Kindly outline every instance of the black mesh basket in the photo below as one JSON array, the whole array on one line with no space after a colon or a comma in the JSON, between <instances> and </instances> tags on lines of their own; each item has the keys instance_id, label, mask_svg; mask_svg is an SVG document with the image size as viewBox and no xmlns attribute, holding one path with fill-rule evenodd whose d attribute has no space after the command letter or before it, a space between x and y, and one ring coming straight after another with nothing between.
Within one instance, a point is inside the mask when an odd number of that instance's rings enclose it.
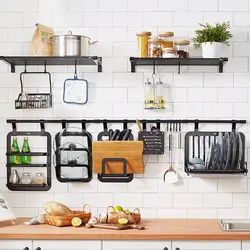
<instances>
[{"instance_id":1,"label":"black mesh basket","mask_svg":"<svg viewBox=\"0 0 250 250\"><path fill-rule=\"evenodd\" d=\"M52 106L52 99L51 74L45 70L44 72L27 72L26 70L20 74L21 92L19 95L17 100L15 100L15 109L42 109L51 108ZM50 93L24 93L23 86L23 82L22 78L23 74L48 74L49 77Z\"/></svg>"}]
</instances>

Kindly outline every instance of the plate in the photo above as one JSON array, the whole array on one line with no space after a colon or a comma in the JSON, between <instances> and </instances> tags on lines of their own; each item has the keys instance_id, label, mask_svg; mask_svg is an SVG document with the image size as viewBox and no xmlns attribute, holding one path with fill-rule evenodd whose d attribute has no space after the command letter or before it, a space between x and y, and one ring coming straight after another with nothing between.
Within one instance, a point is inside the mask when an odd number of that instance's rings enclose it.
<instances>
[{"instance_id":1,"label":"plate","mask_svg":"<svg viewBox=\"0 0 250 250\"><path fill-rule=\"evenodd\" d=\"M237 149L236 136L234 132L231 132L230 135L231 141L230 139L231 149L232 155L231 168L229 169L235 170L237 167L237 160L236 156L237 158L236 152L237 154Z\"/></svg>"},{"instance_id":2,"label":"plate","mask_svg":"<svg viewBox=\"0 0 250 250\"><path fill-rule=\"evenodd\" d=\"M225 144L224 146L225 150L224 157L225 166L224 169L229 169L230 165L231 157L231 151L230 153L231 149L230 139L230 135L227 131L224 136L225 140Z\"/></svg>"},{"instance_id":3,"label":"plate","mask_svg":"<svg viewBox=\"0 0 250 250\"><path fill-rule=\"evenodd\" d=\"M240 169L241 168L241 164L243 153L243 145L240 133L238 131L236 135L237 136L238 142L238 147L239 145L238 152L237 167L237 169Z\"/></svg>"},{"instance_id":4,"label":"plate","mask_svg":"<svg viewBox=\"0 0 250 250\"><path fill-rule=\"evenodd\" d=\"M211 169L212 160L214 148L214 142L211 142L210 148L209 148L205 164L205 169L209 169L209 168Z\"/></svg>"}]
</instances>

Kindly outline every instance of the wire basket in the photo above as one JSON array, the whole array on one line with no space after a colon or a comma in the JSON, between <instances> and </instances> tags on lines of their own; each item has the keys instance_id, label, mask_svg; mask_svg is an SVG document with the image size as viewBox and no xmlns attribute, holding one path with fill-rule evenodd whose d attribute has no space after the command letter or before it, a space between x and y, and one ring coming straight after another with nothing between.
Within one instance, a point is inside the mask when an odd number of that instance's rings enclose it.
<instances>
[{"instance_id":1,"label":"wire basket","mask_svg":"<svg viewBox=\"0 0 250 250\"><path fill-rule=\"evenodd\" d=\"M23 99L24 94L20 93L17 100L15 100L15 109L42 109L51 108L52 106L52 94L48 93L39 93L25 94L25 99Z\"/></svg>"}]
</instances>

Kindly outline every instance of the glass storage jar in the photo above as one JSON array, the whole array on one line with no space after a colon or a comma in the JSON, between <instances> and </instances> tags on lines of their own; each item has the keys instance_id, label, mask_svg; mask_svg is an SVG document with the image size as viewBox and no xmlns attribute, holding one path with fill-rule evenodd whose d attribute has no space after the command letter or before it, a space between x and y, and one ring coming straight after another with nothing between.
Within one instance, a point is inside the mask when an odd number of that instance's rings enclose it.
<instances>
[{"instance_id":1,"label":"glass storage jar","mask_svg":"<svg viewBox=\"0 0 250 250\"><path fill-rule=\"evenodd\" d=\"M163 53L162 57L165 58L176 58L178 57L177 53L177 49L175 48L164 48L162 49Z\"/></svg>"},{"instance_id":2,"label":"glass storage jar","mask_svg":"<svg viewBox=\"0 0 250 250\"><path fill-rule=\"evenodd\" d=\"M151 34L151 32L145 31L143 32L142 32L138 34L137 35L138 47L139 53L139 57L146 58L148 57L148 42L150 38Z\"/></svg>"},{"instance_id":3,"label":"glass storage jar","mask_svg":"<svg viewBox=\"0 0 250 250\"><path fill-rule=\"evenodd\" d=\"M33 184L45 184L46 183L45 178L43 173L36 173L34 178L33 179Z\"/></svg>"},{"instance_id":4,"label":"glass storage jar","mask_svg":"<svg viewBox=\"0 0 250 250\"><path fill-rule=\"evenodd\" d=\"M162 43L162 48L172 48L174 45L172 38L174 36L174 32L163 32L159 34L159 38L163 40Z\"/></svg>"},{"instance_id":5,"label":"glass storage jar","mask_svg":"<svg viewBox=\"0 0 250 250\"><path fill-rule=\"evenodd\" d=\"M26 172L22 174L21 183L22 184L31 184L32 182L31 174L27 172Z\"/></svg>"},{"instance_id":6,"label":"glass storage jar","mask_svg":"<svg viewBox=\"0 0 250 250\"><path fill-rule=\"evenodd\" d=\"M149 46L148 52L148 56L150 57L157 58L161 58L162 56L162 50L161 46L162 42L162 39L155 38L151 38L150 40L149 38L149 43L148 48Z\"/></svg>"},{"instance_id":7,"label":"glass storage jar","mask_svg":"<svg viewBox=\"0 0 250 250\"><path fill-rule=\"evenodd\" d=\"M178 40L180 41L175 41L175 44L177 48L177 53L179 58L188 58L189 56L189 50L188 50L190 42L189 40Z\"/></svg>"}]
</instances>

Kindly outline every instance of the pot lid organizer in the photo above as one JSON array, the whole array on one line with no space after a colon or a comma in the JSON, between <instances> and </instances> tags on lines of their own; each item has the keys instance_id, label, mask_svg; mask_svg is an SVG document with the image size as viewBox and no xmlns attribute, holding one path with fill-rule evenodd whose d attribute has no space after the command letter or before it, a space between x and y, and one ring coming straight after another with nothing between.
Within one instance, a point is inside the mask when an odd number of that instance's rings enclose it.
<instances>
[{"instance_id":1,"label":"pot lid organizer","mask_svg":"<svg viewBox=\"0 0 250 250\"><path fill-rule=\"evenodd\" d=\"M92 178L92 135L86 131L86 125L84 121L82 121L82 128L80 129L76 127L66 127L66 123L62 121L62 130L56 134L55 139L55 146L54 153L55 151L54 163L56 172L56 176L59 182L89 182Z\"/></svg>"},{"instance_id":2,"label":"pot lid organizer","mask_svg":"<svg viewBox=\"0 0 250 250\"><path fill-rule=\"evenodd\" d=\"M173 133L178 134L178 149L182 151L181 140L181 124L188 123L194 123L194 130L185 134L185 142L184 169L187 174L247 174L248 170L245 161L245 137L243 133L236 130L236 125L246 123L246 120L142 120L104 120L96 119L94 120L7 120L7 122L12 124L13 131L7 135L7 186L10 190L19 191L46 191L50 189L51 185L51 164L53 159L57 180L61 182L89 182L92 178L92 170L97 176L99 181L104 182L130 182L134 179L134 174L143 174L147 163L143 161L143 155L157 154L162 155L167 149L165 143L166 138L172 138ZM21 153L15 143L15 138L26 137L32 138L36 136L46 139L46 151L33 152L37 145L34 141L31 145L31 149L25 151L25 141ZM199 123L214 123L232 124L232 131L199 131ZM53 146L54 155L51 154L52 143L50 134L45 131L45 123L58 123L62 124L62 129L55 136ZM18 123L40 123L41 131L34 132L24 131L17 131L16 127ZM93 141L92 136L86 129L87 125L93 123L103 123L103 130L97 136L97 141ZM135 140L134 134L127 124L137 123L139 129L138 136L138 140ZM123 124L123 129L109 129L109 124ZM38 184L36 178L41 179L41 169L43 169L44 181ZM19 175L20 169L23 173L22 179ZM171 157L172 163L172 155L169 147L168 152ZM161 129L162 124L166 125L164 130ZM33 180L29 182L30 177L35 176ZM34 161L37 156L38 160L44 163ZM30 171L34 173L27 173L27 166ZM175 172L171 164L171 171ZM149 124L150 130L146 130ZM26 159L29 162L22 162Z\"/></svg>"}]
</instances>

